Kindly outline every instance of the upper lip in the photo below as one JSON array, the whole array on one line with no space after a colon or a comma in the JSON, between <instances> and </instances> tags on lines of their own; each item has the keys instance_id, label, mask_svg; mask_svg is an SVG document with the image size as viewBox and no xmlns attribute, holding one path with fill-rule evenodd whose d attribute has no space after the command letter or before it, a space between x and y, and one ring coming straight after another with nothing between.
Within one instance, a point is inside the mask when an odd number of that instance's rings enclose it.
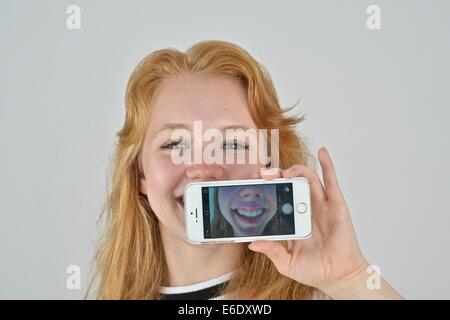
<instances>
[{"instance_id":1,"label":"upper lip","mask_svg":"<svg viewBox=\"0 0 450 320\"><path fill-rule=\"evenodd\" d=\"M242 201L238 201L238 202L231 206L230 205L231 209L245 209L249 210L262 209L267 209L267 205L262 201L260 200L256 200L254 201L250 201L246 202Z\"/></svg>"}]
</instances>

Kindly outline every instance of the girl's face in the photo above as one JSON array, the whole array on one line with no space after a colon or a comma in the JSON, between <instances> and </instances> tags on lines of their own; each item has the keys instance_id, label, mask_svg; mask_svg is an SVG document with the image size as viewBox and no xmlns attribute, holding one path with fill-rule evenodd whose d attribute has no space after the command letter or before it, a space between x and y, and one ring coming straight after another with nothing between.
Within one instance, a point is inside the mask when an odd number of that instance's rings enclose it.
<instances>
[{"instance_id":1,"label":"girl's face","mask_svg":"<svg viewBox=\"0 0 450 320\"><path fill-rule=\"evenodd\" d=\"M218 190L218 202L221 213L233 228L234 236L248 236L261 235L265 227L275 214L277 209L276 200L276 185L248 185L250 186L220 187Z\"/></svg>"},{"instance_id":2,"label":"girl's face","mask_svg":"<svg viewBox=\"0 0 450 320\"><path fill-rule=\"evenodd\" d=\"M202 121L202 130L213 128L223 130L227 128L258 129L249 114L246 93L237 81L226 76L194 73L184 73L177 76L166 79L162 82L151 113L143 146L141 161L145 177L141 179L140 192L146 194L152 208L159 220L160 229L162 236L173 236L185 242L184 210L182 197L185 185L193 181L244 179L252 179L259 178L259 164L194 164L190 163L177 164L172 161L171 152L174 149L193 152L197 147L190 151L193 141L171 141L172 130L183 128L189 130L194 138L194 121ZM231 152L249 152L243 147L249 141L229 141L225 140L223 145L224 153ZM205 141L201 147L200 153L211 141Z\"/></svg>"}]
</instances>

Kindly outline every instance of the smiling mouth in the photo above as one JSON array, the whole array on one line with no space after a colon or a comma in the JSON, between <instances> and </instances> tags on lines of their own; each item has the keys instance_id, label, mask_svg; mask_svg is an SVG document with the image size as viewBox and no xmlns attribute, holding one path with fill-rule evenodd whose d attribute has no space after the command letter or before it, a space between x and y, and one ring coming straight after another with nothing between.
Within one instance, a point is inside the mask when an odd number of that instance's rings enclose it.
<instances>
[{"instance_id":1,"label":"smiling mouth","mask_svg":"<svg viewBox=\"0 0 450 320\"><path fill-rule=\"evenodd\" d=\"M266 209L264 208L234 208L236 209L231 209L234 214L238 220L247 224L257 224L261 222L262 217L266 211Z\"/></svg>"},{"instance_id":2,"label":"smiling mouth","mask_svg":"<svg viewBox=\"0 0 450 320\"><path fill-rule=\"evenodd\" d=\"M251 209L240 208L236 208L235 211L238 214L242 216L250 218L254 218L259 216L263 214L264 210L263 208Z\"/></svg>"}]
</instances>

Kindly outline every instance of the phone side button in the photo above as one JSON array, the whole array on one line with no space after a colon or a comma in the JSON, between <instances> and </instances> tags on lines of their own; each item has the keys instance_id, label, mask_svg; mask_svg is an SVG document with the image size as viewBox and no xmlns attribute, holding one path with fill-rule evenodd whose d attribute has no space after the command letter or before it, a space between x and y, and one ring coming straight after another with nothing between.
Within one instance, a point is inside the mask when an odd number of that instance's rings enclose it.
<instances>
[{"instance_id":1,"label":"phone side button","mask_svg":"<svg viewBox=\"0 0 450 320\"><path fill-rule=\"evenodd\" d=\"M301 214L304 214L307 210L308 209L306 204L303 202L301 202L296 205L296 211Z\"/></svg>"}]
</instances>

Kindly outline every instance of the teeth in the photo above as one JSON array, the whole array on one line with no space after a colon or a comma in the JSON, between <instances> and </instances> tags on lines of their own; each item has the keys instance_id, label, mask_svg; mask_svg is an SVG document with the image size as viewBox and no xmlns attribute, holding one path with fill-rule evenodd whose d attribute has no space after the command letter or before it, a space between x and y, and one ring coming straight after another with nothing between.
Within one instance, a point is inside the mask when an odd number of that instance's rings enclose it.
<instances>
[{"instance_id":1,"label":"teeth","mask_svg":"<svg viewBox=\"0 0 450 320\"><path fill-rule=\"evenodd\" d=\"M235 210L240 214L240 215L248 217L256 217L262 214L263 210L263 209L248 210L246 209L239 208Z\"/></svg>"}]
</instances>

